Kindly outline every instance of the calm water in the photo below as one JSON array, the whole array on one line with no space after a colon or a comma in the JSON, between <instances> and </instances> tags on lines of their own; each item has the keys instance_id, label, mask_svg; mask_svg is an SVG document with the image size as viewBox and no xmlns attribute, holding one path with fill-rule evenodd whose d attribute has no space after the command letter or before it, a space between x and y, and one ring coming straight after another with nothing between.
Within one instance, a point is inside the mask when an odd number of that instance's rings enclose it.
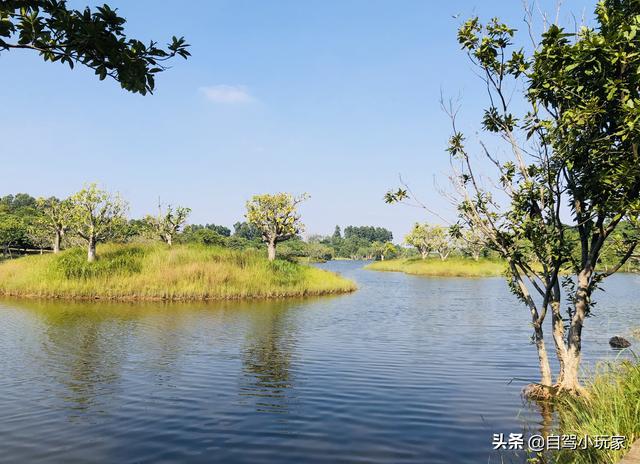
<instances>
[{"instance_id":1,"label":"calm water","mask_svg":"<svg viewBox=\"0 0 640 464\"><path fill-rule=\"evenodd\" d=\"M518 394L525 382L537 380L535 349L529 344L528 312L514 300L501 279L432 279L366 271L356 262L337 262L323 265L357 280L361 290L351 295L302 301L207 304L118 304L0 300L0 462L306 462L388 462L467 463L500 462L502 457L490 451L493 432L516 432L539 427L539 414L525 407ZM629 322L640 326L640 276L618 275L608 281L608 292L599 294L598 315L588 320L585 334L586 358L591 361L615 356L606 342ZM523 458L507 455L504 462L521 462Z\"/></svg>"}]
</instances>

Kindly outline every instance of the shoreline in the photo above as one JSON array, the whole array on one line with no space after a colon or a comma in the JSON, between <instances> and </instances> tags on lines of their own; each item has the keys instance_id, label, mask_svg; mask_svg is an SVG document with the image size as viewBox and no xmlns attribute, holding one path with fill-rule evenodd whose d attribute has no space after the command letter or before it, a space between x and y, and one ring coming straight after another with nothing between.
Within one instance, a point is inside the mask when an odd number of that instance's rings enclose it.
<instances>
[{"instance_id":1,"label":"shoreline","mask_svg":"<svg viewBox=\"0 0 640 464\"><path fill-rule=\"evenodd\" d=\"M256 301L285 300L299 298L301 299L328 296L334 296L350 294L358 290L357 286L347 290L324 291L316 293L311 292L299 294L249 295L201 297L194 296L178 297L148 296L138 296L134 295L114 296L97 295L93 296L83 295L55 295L33 294L24 294L0 292L0 298L35 300L64 301L75 301L86 302L91 301L114 302L212 302L235 301Z\"/></svg>"}]
</instances>

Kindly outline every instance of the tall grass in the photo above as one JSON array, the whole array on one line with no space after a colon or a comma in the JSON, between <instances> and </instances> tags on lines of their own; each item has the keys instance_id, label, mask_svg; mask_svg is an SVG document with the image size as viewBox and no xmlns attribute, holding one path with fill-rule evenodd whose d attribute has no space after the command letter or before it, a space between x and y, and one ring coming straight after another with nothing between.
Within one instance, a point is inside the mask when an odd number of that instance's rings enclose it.
<instances>
[{"instance_id":1,"label":"tall grass","mask_svg":"<svg viewBox=\"0 0 640 464\"><path fill-rule=\"evenodd\" d=\"M604 364L599 367L594 377L587 386L589 394L588 398L563 398L558 401L558 422L559 434L572 434L582 437L586 435L592 437L617 435L626 437L628 447L640 437L640 363L627 361L616 364ZM584 450L565 450L557 454L555 462L577 464L616 464L628 449L619 451L600 449L591 446Z\"/></svg>"},{"instance_id":2,"label":"tall grass","mask_svg":"<svg viewBox=\"0 0 640 464\"><path fill-rule=\"evenodd\" d=\"M83 249L71 249L56 255L29 256L0 264L0 294L10 296L64 298L145 299L179 300L212 299L265 298L316 295L347 292L355 289L354 283L333 273L312 267L284 261L269 262L260 252L252 250L234 250L196 245L179 245L169 248L161 244L147 245L126 245L106 244L98 247L98 261L87 263Z\"/></svg>"},{"instance_id":3,"label":"tall grass","mask_svg":"<svg viewBox=\"0 0 640 464\"><path fill-rule=\"evenodd\" d=\"M419 258L380 261L367 265L366 269L381 271L388 271L403 272L408 274L438 277L487 277L503 275L505 268L504 263L497 260L481 259L477 261L468 258L454 257L443 261L438 258L429 258L424 260Z\"/></svg>"}]
</instances>

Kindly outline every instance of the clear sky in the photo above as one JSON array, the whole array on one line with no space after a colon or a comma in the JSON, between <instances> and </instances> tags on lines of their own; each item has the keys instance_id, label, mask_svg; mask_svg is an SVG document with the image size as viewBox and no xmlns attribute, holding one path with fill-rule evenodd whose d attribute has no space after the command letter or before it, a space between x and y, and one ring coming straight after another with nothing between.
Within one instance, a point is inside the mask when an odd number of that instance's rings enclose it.
<instances>
[{"instance_id":1,"label":"clear sky","mask_svg":"<svg viewBox=\"0 0 640 464\"><path fill-rule=\"evenodd\" d=\"M162 0L108 0L126 18L129 35L164 42L172 35L184 35L192 46L192 59L175 61L173 68L157 78L155 95L144 97L124 92L115 81L99 81L89 70L48 63L29 51L0 52L0 195L25 191L35 196L54 195L64 197L91 181L122 194L130 203L133 218L154 211L159 195L163 202L192 207L191 222L230 225L243 217L245 201L253 194L282 191L311 194L311 200L301 208L308 233L331 234L335 225L379 225L391 229L398 242L414 221L428 219L420 209L387 205L381 200L386 190L397 185L399 173L427 203L451 216L448 203L435 192L434 179L445 185L449 159L444 151L450 123L439 107L440 94L462 97L461 128L471 131L478 130L478 113L485 102L480 83L456 41L456 29L462 20L475 13L484 19L498 16L521 30L520 40L526 43L522 1L453 0L442 2L422 0L192 0L185 2ZM562 17L591 15L595 1L575 0L562 2ZM539 1L540 10L554 12L556 1ZM79 9L88 2L73 0L68 4Z\"/></svg>"}]
</instances>

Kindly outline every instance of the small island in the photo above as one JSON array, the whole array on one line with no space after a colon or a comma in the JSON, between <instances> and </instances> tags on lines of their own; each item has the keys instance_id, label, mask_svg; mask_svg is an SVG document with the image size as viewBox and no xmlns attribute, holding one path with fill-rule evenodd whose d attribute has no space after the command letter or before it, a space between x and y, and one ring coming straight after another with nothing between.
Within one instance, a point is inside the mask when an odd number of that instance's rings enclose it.
<instances>
[{"instance_id":1,"label":"small island","mask_svg":"<svg viewBox=\"0 0 640 464\"><path fill-rule=\"evenodd\" d=\"M395 259L374 262L366 266L366 269L380 271L402 272L407 274L434 277L497 277L503 275L505 270L505 263L499 259L485 258L481 258L475 260L464 257L452 257L445 260L438 258L431 258L423 259L419 258Z\"/></svg>"},{"instance_id":2,"label":"small island","mask_svg":"<svg viewBox=\"0 0 640 464\"><path fill-rule=\"evenodd\" d=\"M256 250L235 250L195 244L178 244L171 247L157 243L153 244L106 244L98 246L99 259L91 263L87 261L85 251L78 247L69 249L56 254L35 255L7 261L0 265L0 295L37 298L135 300L214 300L252 298L300 297L351 292L357 288L354 283L334 273L284 260L269 261L264 254Z\"/></svg>"},{"instance_id":3,"label":"small island","mask_svg":"<svg viewBox=\"0 0 640 464\"><path fill-rule=\"evenodd\" d=\"M210 300L297 297L344 293L356 290L355 284L337 274L299 263L293 257L276 259L276 245L299 238L304 228L296 206L308 196L295 197L287 193L256 195L246 203L249 222L235 225L238 231L246 229L244 236L229 237L229 229L219 226L206 227L193 225L185 227L191 208L159 204L157 215L148 215L142 219L131 220L127 217L128 203L118 195L99 189L96 184L91 184L63 201L54 197L34 199L28 195L0 199L6 213L0 208L0 240L3 244L3 255L12 258L10 246L26 240L40 247L40 254L8 260L0 264L0 296L44 298L130 300Z\"/></svg>"}]
</instances>

